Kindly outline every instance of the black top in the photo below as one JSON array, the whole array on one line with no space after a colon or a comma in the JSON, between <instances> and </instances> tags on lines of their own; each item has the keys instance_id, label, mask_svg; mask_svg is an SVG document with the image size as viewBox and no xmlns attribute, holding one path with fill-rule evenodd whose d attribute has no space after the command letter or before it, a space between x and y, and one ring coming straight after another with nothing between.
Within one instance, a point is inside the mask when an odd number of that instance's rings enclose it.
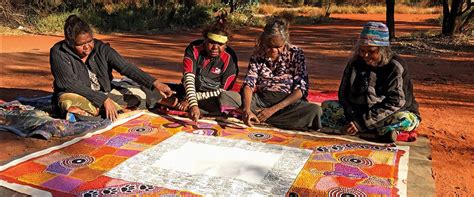
<instances>
[{"instance_id":1,"label":"black top","mask_svg":"<svg viewBox=\"0 0 474 197\"><path fill-rule=\"evenodd\" d=\"M75 93L83 96L93 103L99 109L107 98L107 93L112 90L111 82L113 78L112 74L112 70L116 70L121 74L133 80L141 85L153 90L153 83L156 79L132 64L128 62L113 49L108 45L99 40L94 39L94 48L90 54L85 64L82 61L80 57L71 50L64 41L60 41L53 46L50 51L50 57L51 71L54 78L53 87L54 85L53 102L53 106L57 106L57 98L63 93ZM88 72L88 69L97 75L98 80L101 87L100 91L95 91L91 89L91 84Z\"/></svg>"},{"instance_id":2,"label":"black top","mask_svg":"<svg viewBox=\"0 0 474 197\"><path fill-rule=\"evenodd\" d=\"M185 50L183 62L183 67L184 73L192 73L196 75L196 90L201 91L210 91L210 89L204 88L200 86L205 83L209 83L215 86L217 86L211 90L215 90L220 88L223 89L228 90L232 88L235 81L236 81L237 77L239 71L237 63L237 56L232 48L228 46L225 49L219 56L214 58L208 59L205 47L204 40L200 39L201 40L196 40L190 43Z\"/></svg>"},{"instance_id":3,"label":"black top","mask_svg":"<svg viewBox=\"0 0 474 197\"><path fill-rule=\"evenodd\" d=\"M393 114L400 111L409 111L416 114L419 118L418 104L415 99L413 92L413 85L405 61L396 54L387 65L380 66L375 68L366 64L362 57L349 62L345 69L339 89L339 100L344 107L345 114L349 121L354 121L360 130L372 130L377 123L383 121Z\"/></svg>"}]
</instances>

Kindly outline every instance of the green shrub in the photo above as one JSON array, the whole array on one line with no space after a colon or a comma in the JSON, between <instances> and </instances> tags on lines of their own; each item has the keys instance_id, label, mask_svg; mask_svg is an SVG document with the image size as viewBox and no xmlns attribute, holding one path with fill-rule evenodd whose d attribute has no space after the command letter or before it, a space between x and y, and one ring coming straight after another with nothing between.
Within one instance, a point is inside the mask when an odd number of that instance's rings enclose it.
<instances>
[{"instance_id":1,"label":"green shrub","mask_svg":"<svg viewBox=\"0 0 474 197\"><path fill-rule=\"evenodd\" d=\"M70 12L64 12L51 14L46 17L37 18L34 25L38 32L51 33L62 32L64 22L69 15L76 14L93 26L95 30L105 33L110 32L136 32L141 33L161 31L165 29L172 29L184 27L192 28L209 24L213 22L215 14L218 10L223 9L229 11L228 5L220 4L199 5L191 7L185 7L184 5L168 2L163 5L157 5L155 8L147 4L129 4L123 3L107 4L99 6L91 6ZM295 22L301 24L313 24L327 21L327 18L323 18L325 10L317 7L305 6L294 8L284 8L267 6L266 11L255 4L244 4L237 7L233 13L229 13L228 20L231 26L238 27L252 26L257 27L264 27L266 18L272 15L260 15L255 13L264 11L273 13L287 19L291 22Z\"/></svg>"},{"instance_id":2,"label":"green shrub","mask_svg":"<svg viewBox=\"0 0 474 197\"><path fill-rule=\"evenodd\" d=\"M256 16L255 13L259 12L258 7L259 6L247 4L246 5L238 7L233 13L229 14L228 18L231 25L238 28L241 27L245 26L262 27L265 25L265 17L260 16Z\"/></svg>"},{"instance_id":3,"label":"green shrub","mask_svg":"<svg viewBox=\"0 0 474 197\"><path fill-rule=\"evenodd\" d=\"M129 7L123 6L124 4L112 5L106 6L102 9L97 11L90 10L85 12L88 13L85 19L102 32L145 32L167 27L182 26L191 27L206 24L210 22L212 18L213 8L215 7L207 6L196 6L191 8L187 8L183 6L179 6L175 7L171 6L165 6L154 8L147 6L137 7L139 6Z\"/></svg>"},{"instance_id":4,"label":"green shrub","mask_svg":"<svg viewBox=\"0 0 474 197\"><path fill-rule=\"evenodd\" d=\"M123 32L124 31L130 31L134 32L141 31L145 31L150 29L150 25L154 15L154 10L150 7L132 7L128 8L120 5L114 6L104 7L104 9L98 12L92 13L90 17L88 17L88 21L100 30L104 32L115 31Z\"/></svg>"},{"instance_id":5,"label":"green shrub","mask_svg":"<svg viewBox=\"0 0 474 197\"><path fill-rule=\"evenodd\" d=\"M212 17L213 13L218 10L214 11L213 7L201 6L194 6L190 9L183 6L178 9L173 19L173 24L177 26L182 26L191 27L203 25L211 23L214 19Z\"/></svg>"},{"instance_id":6,"label":"green shrub","mask_svg":"<svg viewBox=\"0 0 474 197\"><path fill-rule=\"evenodd\" d=\"M249 20L249 16L242 13L235 12L228 16L228 19L229 23L236 27L246 26L247 25Z\"/></svg>"},{"instance_id":7,"label":"green shrub","mask_svg":"<svg viewBox=\"0 0 474 197\"><path fill-rule=\"evenodd\" d=\"M79 11L77 9L71 12L56 13L52 13L45 17L37 17L37 18L33 20L33 24L36 30L37 31L43 33L55 33L62 32L64 27L64 23L69 16L73 14L79 15Z\"/></svg>"}]
</instances>

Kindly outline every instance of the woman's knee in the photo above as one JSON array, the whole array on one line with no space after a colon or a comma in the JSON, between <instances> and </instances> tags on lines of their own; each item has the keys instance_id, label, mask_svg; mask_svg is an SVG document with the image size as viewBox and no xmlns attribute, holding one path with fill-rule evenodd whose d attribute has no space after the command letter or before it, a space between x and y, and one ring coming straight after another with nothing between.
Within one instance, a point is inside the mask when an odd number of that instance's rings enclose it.
<instances>
[{"instance_id":1,"label":"woman's knee","mask_svg":"<svg viewBox=\"0 0 474 197\"><path fill-rule=\"evenodd\" d=\"M404 131L411 131L415 129L419 126L420 121L417 115L411 112L407 111L402 111L404 112L396 112L398 113L394 114L394 118L399 121L400 121L400 129Z\"/></svg>"},{"instance_id":2,"label":"woman's knee","mask_svg":"<svg viewBox=\"0 0 474 197\"><path fill-rule=\"evenodd\" d=\"M319 106L319 105L312 103L308 103L309 105L307 106L310 111L316 115L314 116L321 117L322 113L322 107Z\"/></svg>"},{"instance_id":3,"label":"woman's knee","mask_svg":"<svg viewBox=\"0 0 474 197\"><path fill-rule=\"evenodd\" d=\"M325 101L321 103L321 107L324 109L335 109L342 108L342 106L339 101L335 100L329 100Z\"/></svg>"},{"instance_id":4,"label":"woman's knee","mask_svg":"<svg viewBox=\"0 0 474 197\"><path fill-rule=\"evenodd\" d=\"M59 108L60 107L61 111L65 112L69 111L70 108L78 108L92 115L98 115L99 111L98 108L93 105L89 100L82 96L78 94L72 93L65 93L60 96L59 95L58 104Z\"/></svg>"},{"instance_id":5,"label":"woman's knee","mask_svg":"<svg viewBox=\"0 0 474 197\"><path fill-rule=\"evenodd\" d=\"M313 114L314 117L313 118L311 125L312 125L311 128L317 130L322 128L321 120L322 114L322 108L320 106L313 103L309 103L311 104L308 106L310 110Z\"/></svg>"},{"instance_id":6,"label":"woman's knee","mask_svg":"<svg viewBox=\"0 0 474 197\"><path fill-rule=\"evenodd\" d=\"M402 111L391 115L390 118L379 125L376 129L377 130L379 135L384 135L390 132L394 132L396 131L397 133L404 132L408 132L412 131L418 127L419 125L419 119L417 115L411 112L406 111Z\"/></svg>"},{"instance_id":7,"label":"woman's knee","mask_svg":"<svg viewBox=\"0 0 474 197\"><path fill-rule=\"evenodd\" d=\"M240 107L242 104L241 97L239 93L238 92L228 91L223 91L219 96L219 101L221 105L221 106L234 107Z\"/></svg>"}]
</instances>

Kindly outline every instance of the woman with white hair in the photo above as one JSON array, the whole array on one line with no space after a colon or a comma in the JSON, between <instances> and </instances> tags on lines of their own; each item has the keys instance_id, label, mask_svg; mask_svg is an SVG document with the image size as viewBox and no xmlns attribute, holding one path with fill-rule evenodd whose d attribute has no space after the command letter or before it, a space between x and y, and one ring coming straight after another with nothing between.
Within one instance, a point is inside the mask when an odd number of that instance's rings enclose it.
<instances>
[{"instance_id":1,"label":"woman with white hair","mask_svg":"<svg viewBox=\"0 0 474 197\"><path fill-rule=\"evenodd\" d=\"M339 89L339 102L333 101L327 101L322 104L323 112L322 121L323 127L327 127L335 129L340 129L344 134L355 135L359 135L363 137L373 137L381 140L396 141L399 133L412 131L419 125L421 118L418 109L418 105L413 94L413 85L409 75L408 69L406 64L401 57L391 51L390 45L388 29L385 24L378 22L368 22L363 28L356 46L355 46L352 57L345 68Z\"/></svg>"},{"instance_id":2,"label":"woman with white hair","mask_svg":"<svg viewBox=\"0 0 474 197\"><path fill-rule=\"evenodd\" d=\"M264 122L280 128L288 129L309 130L307 129L319 130L321 127L320 118L322 111L318 105L311 103L306 100L308 93L308 74L303 50L289 42L288 21L277 18L267 23L256 44L256 50L249 60L249 67L241 90L242 100L236 92L228 92L221 95L221 104L224 106L241 106L243 113L243 120L247 125L252 126L254 122Z\"/></svg>"}]
</instances>

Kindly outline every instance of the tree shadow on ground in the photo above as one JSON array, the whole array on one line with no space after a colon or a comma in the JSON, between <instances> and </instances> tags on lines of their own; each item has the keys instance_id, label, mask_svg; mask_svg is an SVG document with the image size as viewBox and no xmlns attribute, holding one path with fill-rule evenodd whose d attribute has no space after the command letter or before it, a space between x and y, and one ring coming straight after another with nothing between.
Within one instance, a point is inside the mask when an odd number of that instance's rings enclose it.
<instances>
[{"instance_id":1,"label":"tree shadow on ground","mask_svg":"<svg viewBox=\"0 0 474 197\"><path fill-rule=\"evenodd\" d=\"M47 92L47 91L31 89L15 88L0 88L0 100L9 101L15 100L18 97L29 97L29 98L33 97L37 97L46 96L52 94L52 92Z\"/></svg>"}]
</instances>

